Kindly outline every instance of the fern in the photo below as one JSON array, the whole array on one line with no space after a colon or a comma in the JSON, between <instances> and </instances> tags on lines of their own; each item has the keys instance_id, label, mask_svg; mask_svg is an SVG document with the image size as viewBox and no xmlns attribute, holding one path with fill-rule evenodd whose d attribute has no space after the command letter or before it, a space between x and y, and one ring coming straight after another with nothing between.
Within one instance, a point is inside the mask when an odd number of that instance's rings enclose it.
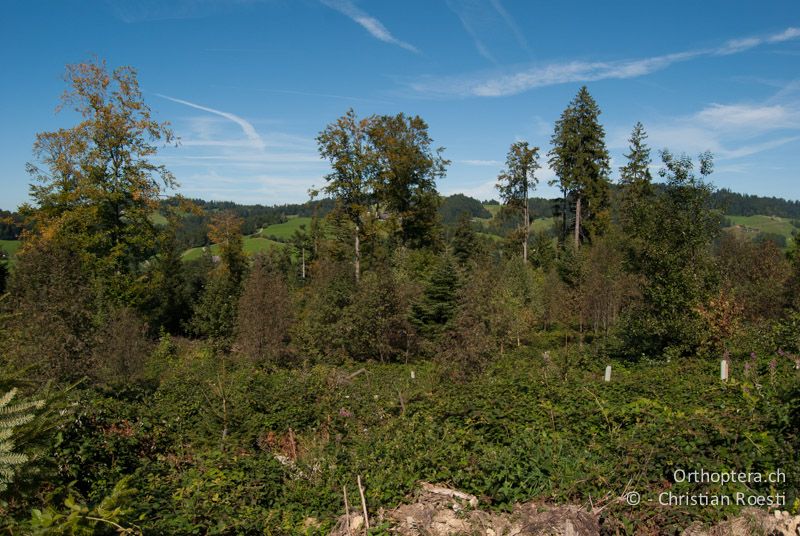
<instances>
[{"instance_id":1,"label":"fern","mask_svg":"<svg viewBox=\"0 0 800 536\"><path fill-rule=\"evenodd\" d=\"M0 397L0 492L5 490L12 481L18 469L27 462L28 458L25 454L14 452L15 446L14 435L15 429L33 420L34 416L32 410L39 409L44 405L44 401L40 400L29 402L11 403L17 392L15 388Z\"/></svg>"}]
</instances>

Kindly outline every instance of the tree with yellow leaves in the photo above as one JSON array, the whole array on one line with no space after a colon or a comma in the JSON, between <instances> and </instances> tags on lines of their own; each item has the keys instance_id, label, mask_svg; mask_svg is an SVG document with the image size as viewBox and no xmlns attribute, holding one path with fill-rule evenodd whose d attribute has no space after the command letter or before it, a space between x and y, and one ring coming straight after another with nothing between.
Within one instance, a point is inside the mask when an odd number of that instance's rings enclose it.
<instances>
[{"instance_id":1,"label":"tree with yellow leaves","mask_svg":"<svg viewBox=\"0 0 800 536\"><path fill-rule=\"evenodd\" d=\"M30 192L35 205L24 207L24 211L34 225L34 231L41 239L71 242L84 252L94 275L103 278L105 291L118 298L130 298L131 276L152 253L158 233L150 218L164 189L175 186L174 176L163 166L154 164L150 158L156 154L158 142L172 143L175 139L169 124L155 121L140 92L135 69L123 66L109 72L104 61L95 60L67 66L65 78L68 85L58 108L70 107L80 114L82 120L72 128L37 134L33 150L36 162L28 164L28 171L34 180Z\"/></svg>"}]
</instances>

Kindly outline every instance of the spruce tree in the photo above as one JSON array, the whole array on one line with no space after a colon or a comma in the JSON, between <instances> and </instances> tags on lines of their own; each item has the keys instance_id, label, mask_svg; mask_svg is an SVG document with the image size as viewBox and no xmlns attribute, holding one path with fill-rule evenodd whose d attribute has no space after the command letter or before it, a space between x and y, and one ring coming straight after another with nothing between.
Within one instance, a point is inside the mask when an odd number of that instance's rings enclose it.
<instances>
[{"instance_id":1,"label":"spruce tree","mask_svg":"<svg viewBox=\"0 0 800 536\"><path fill-rule=\"evenodd\" d=\"M620 220L626 233L631 234L635 226L641 223L648 213L647 207L652 201L654 190L652 183L652 176L649 169L651 162L650 149L645 143L647 135L642 124L638 121L633 129L629 142L629 151L625 156L628 163L620 168L621 201L620 206Z\"/></svg>"},{"instance_id":2,"label":"spruce tree","mask_svg":"<svg viewBox=\"0 0 800 536\"><path fill-rule=\"evenodd\" d=\"M474 253L477 247L477 238L472 226L471 218L469 212L463 212L460 217L453 236L452 243L453 254L456 258L461 266L465 266Z\"/></svg>"},{"instance_id":3,"label":"spruce tree","mask_svg":"<svg viewBox=\"0 0 800 536\"><path fill-rule=\"evenodd\" d=\"M609 174L609 157L604 140L605 132L599 121L600 109L584 85L556 123L554 134L550 140L553 147L549 153L549 164L559 178L549 184L558 183L562 191L564 204L563 211L564 222L562 239L566 239L566 205L568 200L574 200L574 242L577 248L583 240L602 234L609 223L609 199L610 195Z\"/></svg>"},{"instance_id":4,"label":"spruce tree","mask_svg":"<svg viewBox=\"0 0 800 536\"><path fill-rule=\"evenodd\" d=\"M434 338L439 335L454 317L457 303L458 277L453 261L448 254L441 258L432 275L421 299L413 305L412 310L411 321L422 335L430 338Z\"/></svg>"}]
</instances>

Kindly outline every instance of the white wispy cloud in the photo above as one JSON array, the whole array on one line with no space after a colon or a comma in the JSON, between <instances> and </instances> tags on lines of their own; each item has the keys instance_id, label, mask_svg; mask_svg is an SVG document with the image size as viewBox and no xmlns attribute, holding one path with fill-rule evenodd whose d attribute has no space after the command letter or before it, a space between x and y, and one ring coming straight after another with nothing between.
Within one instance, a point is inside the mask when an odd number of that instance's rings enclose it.
<instances>
[{"instance_id":1,"label":"white wispy cloud","mask_svg":"<svg viewBox=\"0 0 800 536\"><path fill-rule=\"evenodd\" d=\"M443 78L427 78L411 83L410 87L416 92L433 96L459 96L496 97L514 95L537 88L567 83L589 82L607 79L625 79L643 76L666 68L676 63L687 61L702 57L735 54L761 46L800 38L800 28L789 28L780 33L763 37L751 37L729 41L715 48L699 49L667 54L646 58L629 59L610 61L572 61L524 68L513 72L495 73Z\"/></svg>"},{"instance_id":2,"label":"white wispy cloud","mask_svg":"<svg viewBox=\"0 0 800 536\"><path fill-rule=\"evenodd\" d=\"M529 47L525 37L513 18L503 6L500 0L490 0L491 5L500 16L512 32L520 47L529 52Z\"/></svg>"},{"instance_id":3,"label":"white wispy cloud","mask_svg":"<svg viewBox=\"0 0 800 536\"><path fill-rule=\"evenodd\" d=\"M780 129L795 129L800 128L800 111L789 106L780 104L771 105L755 104L734 104L726 105L713 103L696 114L695 118L708 127L717 130L728 130L737 129L746 133L755 133Z\"/></svg>"},{"instance_id":4,"label":"white wispy cloud","mask_svg":"<svg viewBox=\"0 0 800 536\"><path fill-rule=\"evenodd\" d=\"M227 12L240 6L246 6L252 2L248 0L171 0L167 2L160 0L105 0L106 7L116 17L126 23L135 23L153 21L193 19L204 18Z\"/></svg>"},{"instance_id":5,"label":"white wispy cloud","mask_svg":"<svg viewBox=\"0 0 800 536\"><path fill-rule=\"evenodd\" d=\"M800 136L790 136L752 144L743 145L733 148L723 148L718 151L718 156L722 159L736 159L751 156L759 153L777 148L800 140Z\"/></svg>"},{"instance_id":6,"label":"white wispy cloud","mask_svg":"<svg viewBox=\"0 0 800 536\"><path fill-rule=\"evenodd\" d=\"M721 161L736 160L773 150L800 141L800 102L793 100L775 103L774 96L763 102L730 103L726 104L712 103L693 113L681 116L657 119L644 124L649 135L648 143L654 149L669 148L675 152L694 154L709 150ZM609 132L609 146L619 151L627 149L627 138L629 133L620 128Z\"/></svg>"},{"instance_id":7,"label":"white wispy cloud","mask_svg":"<svg viewBox=\"0 0 800 536\"><path fill-rule=\"evenodd\" d=\"M182 191L189 196L230 200L246 203L277 203L302 201L306 199L306 191L323 176L327 168L317 153L314 137L274 130L274 126L284 123L278 120L259 118L251 122L235 114L165 95L158 96L196 111L189 116L176 118L175 130L182 136L179 148L168 147L159 153L157 160L172 170L181 184Z\"/></svg>"},{"instance_id":8,"label":"white wispy cloud","mask_svg":"<svg viewBox=\"0 0 800 536\"><path fill-rule=\"evenodd\" d=\"M447 0L446 4L451 11L456 15L465 31L469 36L479 54L486 59L494 64L498 63L487 47L479 37L477 32L474 27L473 20L486 21L486 17L475 16L474 11L479 5L473 1L467 0Z\"/></svg>"},{"instance_id":9,"label":"white wispy cloud","mask_svg":"<svg viewBox=\"0 0 800 536\"><path fill-rule=\"evenodd\" d=\"M159 97L196 109L208 112L225 118L239 125L247 139L251 142L252 146L258 149L264 149L266 146L263 140L251 123L244 119L234 114L204 106L181 99L176 98L161 94L157 94Z\"/></svg>"},{"instance_id":10,"label":"white wispy cloud","mask_svg":"<svg viewBox=\"0 0 800 536\"><path fill-rule=\"evenodd\" d=\"M768 41L772 43L782 42L790 40L797 39L800 35L800 28L790 27L783 32L773 35L768 38Z\"/></svg>"},{"instance_id":11,"label":"white wispy cloud","mask_svg":"<svg viewBox=\"0 0 800 536\"><path fill-rule=\"evenodd\" d=\"M530 56L530 50L526 39L513 17L505 8L500 0L446 0L446 5L456 16L478 52L483 57L496 65L500 63L491 50L502 50L508 52L515 42L517 46Z\"/></svg>"},{"instance_id":12,"label":"white wispy cloud","mask_svg":"<svg viewBox=\"0 0 800 536\"><path fill-rule=\"evenodd\" d=\"M398 46L406 50L416 53L420 53L419 49L412 45L395 37L379 20L369 15L349 0L319 0L322 4L335 10L338 11L348 17L368 31L372 36L381 41Z\"/></svg>"},{"instance_id":13,"label":"white wispy cloud","mask_svg":"<svg viewBox=\"0 0 800 536\"><path fill-rule=\"evenodd\" d=\"M466 159L464 160L459 160L460 163L467 165L476 166L493 167L502 166L503 162L499 160L494 160L486 159L488 160L480 159Z\"/></svg>"}]
</instances>

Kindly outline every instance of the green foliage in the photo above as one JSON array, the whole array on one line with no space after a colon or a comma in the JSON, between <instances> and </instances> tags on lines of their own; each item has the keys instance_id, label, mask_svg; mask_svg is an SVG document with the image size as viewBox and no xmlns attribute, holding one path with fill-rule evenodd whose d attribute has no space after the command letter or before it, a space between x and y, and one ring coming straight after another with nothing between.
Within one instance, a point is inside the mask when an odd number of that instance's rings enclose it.
<instances>
[{"instance_id":1,"label":"green foliage","mask_svg":"<svg viewBox=\"0 0 800 536\"><path fill-rule=\"evenodd\" d=\"M649 206L655 193L649 168L651 162L650 149L645 143L647 135L642 124L637 122L631 134L629 141L629 151L625 156L628 162L620 168L621 201L619 211L619 216L623 230L632 236L636 236L636 227L640 225L646 225L645 220L650 217Z\"/></svg>"},{"instance_id":2,"label":"green foliage","mask_svg":"<svg viewBox=\"0 0 800 536\"><path fill-rule=\"evenodd\" d=\"M373 188L379 210L386 210L399 220L399 237L402 244L417 248L429 246L439 239L437 211L440 201L436 186L436 180L442 178L450 162L442 157L443 148L433 149L427 123L418 116L409 116L402 113L392 116L387 114L370 119L369 138L376 154L379 170L376 183Z\"/></svg>"},{"instance_id":3,"label":"green foliage","mask_svg":"<svg viewBox=\"0 0 800 536\"><path fill-rule=\"evenodd\" d=\"M316 263L312 268L310 283L304 287L301 299L303 300L302 315L295 326L295 337L302 354L306 358L332 357L336 355L341 359L345 342L343 331L339 323L342 311L352 303L355 286L346 263L325 261Z\"/></svg>"},{"instance_id":4,"label":"green foliage","mask_svg":"<svg viewBox=\"0 0 800 536\"><path fill-rule=\"evenodd\" d=\"M627 321L621 325L628 353L635 356L647 355L656 356L666 351L670 354L681 355L690 354L698 347L703 336L703 328L698 312L698 308L705 305L717 283L711 255L711 243L720 231L721 214L710 205L712 187L704 180L711 172L713 164L710 154L700 155L700 177L695 176L691 159L684 155L676 157L666 150L662 152L663 167L659 174L666 180L666 186L650 203L650 216L640 222L632 230L628 261L631 270L643 279L642 300L627 312Z\"/></svg>"},{"instance_id":5,"label":"green foliage","mask_svg":"<svg viewBox=\"0 0 800 536\"><path fill-rule=\"evenodd\" d=\"M145 532L176 534L232 534L261 533L276 528L280 519L274 505L281 492L285 471L281 464L271 455L264 453L232 453L211 450L179 464L174 464L167 460L156 462L140 475L145 487L136 497Z\"/></svg>"},{"instance_id":6,"label":"green foliage","mask_svg":"<svg viewBox=\"0 0 800 536\"><path fill-rule=\"evenodd\" d=\"M531 190L536 188L538 181L534 173L540 166L538 162L538 147L529 147L528 142L520 141L512 144L507 155L506 168L498 177L497 187L507 210L518 212L522 219L520 227L521 233L523 262L528 263L528 246L530 231L529 194Z\"/></svg>"},{"instance_id":7,"label":"green foliage","mask_svg":"<svg viewBox=\"0 0 800 536\"><path fill-rule=\"evenodd\" d=\"M79 248L92 275L101 281L100 290L106 301L127 306L139 292L136 276L155 245L157 231L150 217L158 202L162 187L171 188L175 183L172 174L163 166L153 164L150 160L157 151L156 142L173 142L173 135L167 123L159 123L153 119L140 91L135 70L129 67L121 67L109 72L102 60L67 66L65 79L69 85L62 98L62 105L74 108L82 120L72 128L38 134L33 150L38 163L27 165L34 182L30 191L36 205L22 210L33 223L36 234L46 240L60 237Z\"/></svg>"},{"instance_id":8,"label":"green foliage","mask_svg":"<svg viewBox=\"0 0 800 536\"><path fill-rule=\"evenodd\" d=\"M147 312L148 319L155 330L162 327L172 333L179 333L184 323L188 321L193 297L186 268L184 264L180 247L177 240L177 234L178 230L175 223L172 222L163 230L159 238L159 254L154 257L149 264L147 273L148 283L142 308Z\"/></svg>"},{"instance_id":9,"label":"green foliage","mask_svg":"<svg viewBox=\"0 0 800 536\"><path fill-rule=\"evenodd\" d=\"M210 338L224 346L233 334L236 323L237 306L241 288L224 273L218 272L212 275L207 282L200 298L195 304L189 330L194 334Z\"/></svg>"},{"instance_id":10,"label":"green foliage","mask_svg":"<svg viewBox=\"0 0 800 536\"><path fill-rule=\"evenodd\" d=\"M416 334L408 319L408 298L400 284L388 270L367 273L358 287L351 303L341 311L339 326L344 338L347 356L360 361L374 359L382 362L398 360L403 355L407 361Z\"/></svg>"},{"instance_id":11,"label":"green foliage","mask_svg":"<svg viewBox=\"0 0 800 536\"><path fill-rule=\"evenodd\" d=\"M259 257L255 261L244 283L242 292L238 302L235 333L236 344L240 352L249 359L260 362L279 362L289 355L288 347L291 326L294 321L291 298L285 277L267 258Z\"/></svg>"},{"instance_id":12,"label":"green foliage","mask_svg":"<svg viewBox=\"0 0 800 536\"><path fill-rule=\"evenodd\" d=\"M451 244L454 257L457 259L460 265L465 266L470 258L478 251L478 243L476 234L472 227L471 219L468 213L464 212L460 217L457 225L454 231Z\"/></svg>"},{"instance_id":13,"label":"green foliage","mask_svg":"<svg viewBox=\"0 0 800 536\"><path fill-rule=\"evenodd\" d=\"M452 258L447 254L440 257L421 298L413 304L411 314L411 321L423 337L432 339L441 333L453 317L455 313L459 280Z\"/></svg>"},{"instance_id":14,"label":"green foliage","mask_svg":"<svg viewBox=\"0 0 800 536\"><path fill-rule=\"evenodd\" d=\"M599 121L600 109L584 85L556 123L554 133L551 140L553 147L548 154L550 157L549 164L558 177L557 181L563 193L562 215L564 222L562 233L566 234L567 199L571 198L575 200L574 221L575 245L585 240L603 234L610 222L609 205L610 188L609 179L609 157L604 140L605 132Z\"/></svg>"},{"instance_id":15,"label":"green foliage","mask_svg":"<svg viewBox=\"0 0 800 536\"><path fill-rule=\"evenodd\" d=\"M122 519L131 512L130 503L135 491L127 487L131 477L127 477L118 481L109 495L105 497L96 505L90 506L82 503L80 497L70 488L63 502L63 509L58 510L52 506L47 506L44 510L33 509L29 525L30 533L36 535L95 535L99 531L127 535L142 535L141 531L133 525L124 526Z\"/></svg>"},{"instance_id":16,"label":"green foliage","mask_svg":"<svg viewBox=\"0 0 800 536\"><path fill-rule=\"evenodd\" d=\"M422 480L442 483L479 496L483 507L507 509L523 501L578 502L621 494L632 478L642 496L652 498L668 487L680 492L710 491L697 485L672 483L673 469L765 471L798 467L796 417L799 411L794 362L782 358L771 373L769 353L746 369L747 358L733 356L731 383L718 382L718 363L693 360L663 364L614 364L613 382L602 383L603 363L576 349L549 352L545 358L529 348L488 355L477 370L454 383L441 367L453 368L457 363L367 364L355 375L352 368L324 366L266 371L244 364L221 373L218 361L207 352L171 359L172 364L155 393L125 398L84 392L80 413L65 430L56 452L65 473L58 478L76 483L59 490L41 511L45 522L57 527L71 519L80 527L101 528L85 516L104 518L146 533L325 533L341 510L341 485L347 484L351 497L358 497L353 482L355 474L362 475L371 512L403 502ZM736 511L697 508L644 512L612 503L602 516L609 525L626 518L674 529L694 520L711 521ZM483 293L486 278L476 277L470 318L501 318L486 307L508 307L503 290ZM93 514L126 473L137 489L98 515ZM496 343L504 333L496 323L480 329ZM222 442L222 391L227 404L227 438ZM69 497L76 508L59 506ZM521 270L520 263L512 261L507 269ZM508 295L526 295L515 286ZM788 501L797 493L787 486ZM523 281L522 272L508 279ZM725 492L748 491L726 487ZM770 491L757 485L754 492Z\"/></svg>"},{"instance_id":17,"label":"green foliage","mask_svg":"<svg viewBox=\"0 0 800 536\"><path fill-rule=\"evenodd\" d=\"M97 291L89 277L80 251L71 244L37 240L29 242L24 251L18 256L17 265L10 283L10 296L11 308L14 313L9 320L9 338L3 342L10 358L17 366L38 367L40 376L46 378L56 378L69 381L77 379L88 373L92 369L91 350L96 320Z\"/></svg>"},{"instance_id":18,"label":"green foliage","mask_svg":"<svg viewBox=\"0 0 800 536\"><path fill-rule=\"evenodd\" d=\"M317 138L320 155L331 162L332 172L326 176L325 192L337 201L336 209L349 223L353 243L355 280L359 281L361 269L361 240L388 235L388 241L398 240L401 244L414 248L435 246L440 240L437 211L440 201L436 188L436 179L442 177L449 162L441 156L442 149L432 149L427 124L418 116L408 117L401 113L394 116L373 116L359 120L352 109L325 128Z\"/></svg>"}]
</instances>

